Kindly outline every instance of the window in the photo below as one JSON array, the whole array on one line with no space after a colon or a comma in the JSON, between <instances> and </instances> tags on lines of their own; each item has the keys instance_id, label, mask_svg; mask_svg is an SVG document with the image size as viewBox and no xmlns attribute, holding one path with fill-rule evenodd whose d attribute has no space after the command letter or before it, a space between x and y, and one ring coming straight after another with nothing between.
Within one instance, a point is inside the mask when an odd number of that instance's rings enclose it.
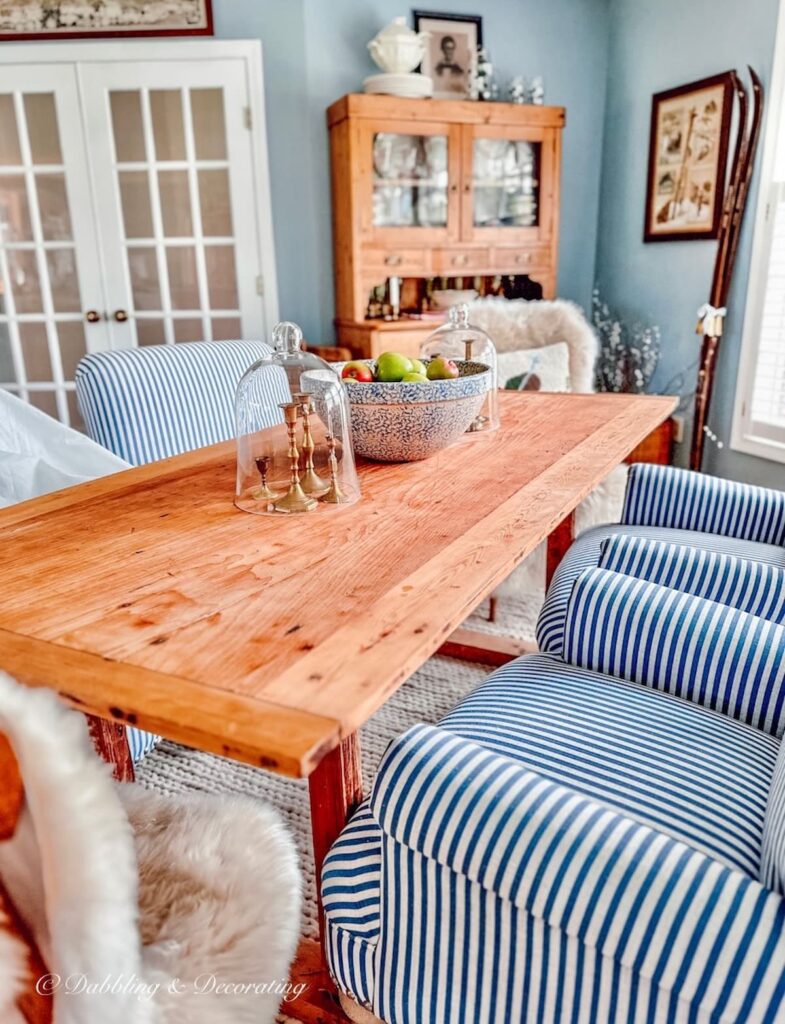
<instances>
[{"instance_id":1,"label":"window","mask_svg":"<svg viewBox=\"0 0 785 1024\"><path fill-rule=\"evenodd\" d=\"M785 17L782 6L778 29L772 86L768 98L768 110L748 293L732 434L732 448L785 463Z\"/></svg>"}]
</instances>

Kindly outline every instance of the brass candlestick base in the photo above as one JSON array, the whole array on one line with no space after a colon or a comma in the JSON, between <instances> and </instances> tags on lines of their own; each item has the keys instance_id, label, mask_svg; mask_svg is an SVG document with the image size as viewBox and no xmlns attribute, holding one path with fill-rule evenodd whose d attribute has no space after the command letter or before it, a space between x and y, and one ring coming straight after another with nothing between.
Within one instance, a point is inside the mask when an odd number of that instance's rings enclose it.
<instances>
[{"instance_id":1,"label":"brass candlestick base","mask_svg":"<svg viewBox=\"0 0 785 1024\"><path fill-rule=\"evenodd\" d=\"M269 470L270 458L266 456L264 457L259 457L254 460L261 479L261 486L255 489L252 493L252 497L256 500L266 500L271 501L276 499L279 495L268 487L267 482L267 478Z\"/></svg>"},{"instance_id":2,"label":"brass candlestick base","mask_svg":"<svg viewBox=\"0 0 785 1024\"><path fill-rule=\"evenodd\" d=\"M288 454L291 464L291 479L290 486L286 494L274 502L273 508L277 511L287 513L312 511L318 506L318 502L305 494L300 484L299 469L299 453L296 441L296 428L298 416L299 403L292 402L279 404L284 413L289 443Z\"/></svg>"},{"instance_id":3,"label":"brass candlestick base","mask_svg":"<svg viewBox=\"0 0 785 1024\"><path fill-rule=\"evenodd\" d=\"M311 397L308 393L296 393L292 396L299 404L303 422L303 438L301 447L305 457L305 469L300 478L301 487L306 494L319 495L325 492L328 488L328 483L315 472L313 456L315 445L310 427L310 414L312 410Z\"/></svg>"},{"instance_id":4,"label":"brass candlestick base","mask_svg":"<svg viewBox=\"0 0 785 1024\"><path fill-rule=\"evenodd\" d=\"M338 465L337 458L335 454L336 440L332 435L326 435L326 440L329 450L328 462L331 478L328 490L322 495L320 500L327 503L333 503L337 504L346 503L351 500L348 496L341 491L338 481Z\"/></svg>"}]
</instances>

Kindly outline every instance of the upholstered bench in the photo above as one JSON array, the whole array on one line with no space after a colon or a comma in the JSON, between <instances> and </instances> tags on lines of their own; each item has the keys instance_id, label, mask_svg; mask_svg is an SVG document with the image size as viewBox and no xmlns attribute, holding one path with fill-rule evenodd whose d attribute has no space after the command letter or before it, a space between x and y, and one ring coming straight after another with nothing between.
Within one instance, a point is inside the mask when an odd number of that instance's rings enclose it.
<instances>
[{"instance_id":1,"label":"upholstered bench","mask_svg":"<svg viewBox=\"0 0 785 1024\"><path fill-rule=\"evenodd\" d=\"M358 1004L389 1024L597 1021L778 1021L785 1015L785 902L781 897L785 859L785 760L779 749L785 721L785 628L730 606L596 567L579 576L567 607L563 658L543 654L520 659L499 670L435 726L417 726L390 745L369 798L345 829L326 861L323 882L330 968L350 1010Z\"/></svg>"}]
</instances>

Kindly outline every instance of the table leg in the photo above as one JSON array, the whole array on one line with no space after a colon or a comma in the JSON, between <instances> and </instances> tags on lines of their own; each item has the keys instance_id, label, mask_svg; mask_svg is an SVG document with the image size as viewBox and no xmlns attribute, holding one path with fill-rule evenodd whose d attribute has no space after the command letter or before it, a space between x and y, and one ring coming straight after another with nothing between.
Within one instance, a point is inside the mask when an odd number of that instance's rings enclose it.
<instances>
[{"instance_id":1,"label":"table leg","mask_svg":"<svg viewBox=\"0 0 785 1024\"><path fill-rule=\"evenodd\" d=\"M546 573L546 589L549 585L563 557L574 541L574 512L571 513L561 521L548 537L547 544Z\"/></svg>"},{"instance_id":2,"label":"table leg","mask_svg":"<svg viewBox=\"0 0 785 1024\"><path fill-rule=\"evenodd\" d=\"M298 999L283 1007L284 1012L297 1020L311 1024L345 1024L347 1019L339 1005L337 991L329 976L324 955L325 929L320 885L322 868L326 855L351 814L363 798L361 757L358 737L356 733L349 736L323 759L309 779L309 785L320 940L304 939L300 943L291 974L292 985L303 984L307 987Z\"/></svg>"},{"instance_id":3,"label":"table leg","mask_svg":"<svg viewBox=\"0 0 785 1024\"><path fill-rule=\"evenodd\" d=\"M121 725L93 715L86 715L91 739L96 750L103 760L112 765L114 778L118 781L125 782L133 782L135 777L133 762L130 752L125 727Z\"/></svg>"}]
</instances>

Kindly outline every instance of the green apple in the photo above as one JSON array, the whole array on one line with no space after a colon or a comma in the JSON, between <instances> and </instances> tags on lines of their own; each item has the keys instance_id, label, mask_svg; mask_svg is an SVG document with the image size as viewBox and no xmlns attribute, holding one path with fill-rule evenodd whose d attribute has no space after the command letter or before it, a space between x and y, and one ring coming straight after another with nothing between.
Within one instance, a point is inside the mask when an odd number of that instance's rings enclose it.
<instances>
[{"instance_id":1,"label":"green apple","mask_svg":"<svg viewBox=\"0 0 785 1024\"><path fill-rule=\"evenodd\" d=\"M412 372L424 375L426 374L426 366L421 360L417 359L411 359L412 367Z\"/></svg>"},{"instance_id":2,"label":"green apple","mask_svg":"<svg viewBox=\"0 0 785 1024\"><path fill-rule=\"evenodd\" d=\"M400 382L406 373L412 372L412 361L404 355L393 352L384 352L376 359L376 379L381 383Z\"/></svg>"},{"instance_id":3,"label":"green apple","mask_svg":"<svg viewBox=\"0 0 785 1024\"><path fill-rule=\"evenodd\" d=\"M452 360L439 356L430 361L427 368L427 376L429 380L445 380L457 378L459 375L459 369L456 363Z\"/></svg>"},{"instance_id":4,"label":"green apple","mask_svg":"<svg viewBox=\"0 0 785 1024\"><path fill-rule=\"evenodd\" d=\"M425 373L415 372L411 372L404 375L401 382L428 382L428 378Z\"/></svg>"}]
</instances>

